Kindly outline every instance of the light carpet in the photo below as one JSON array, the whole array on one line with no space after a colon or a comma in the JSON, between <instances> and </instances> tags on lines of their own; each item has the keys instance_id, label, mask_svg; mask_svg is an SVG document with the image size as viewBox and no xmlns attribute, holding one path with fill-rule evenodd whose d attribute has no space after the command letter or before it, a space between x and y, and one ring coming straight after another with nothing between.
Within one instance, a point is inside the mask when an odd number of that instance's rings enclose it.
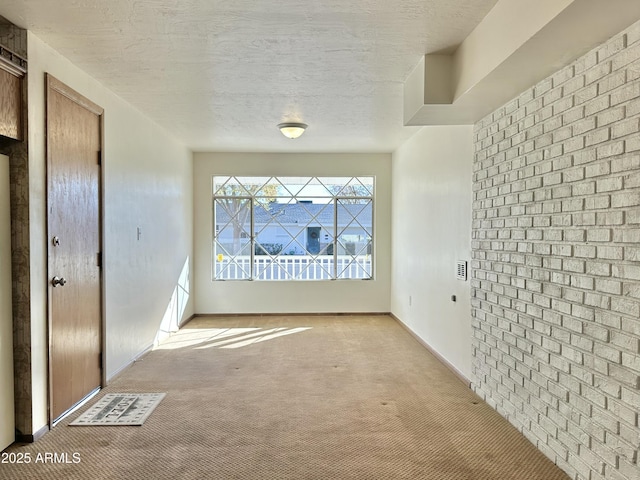
<instances>
[{"instance_id":1,"label":"light carpet","mask_svg":"<svg viewBox=\"0 0 640 480\"><path fill-rule=\"evenodd\" d=\"M0 464L0 479L38 478L43 480L106 479L389 479L466 480L568 480L567 476L515 429L432 356L396 322L387 316L315 316L267 317L196 318L171 339L126 370L101 393L160 391L168 394L144 425L137 428L105 427L69 428L66 419L35 444L11 447L8 452L29 454L32 459L45 453L66 454L67 463Z\"/></svg>"}]
</instances>

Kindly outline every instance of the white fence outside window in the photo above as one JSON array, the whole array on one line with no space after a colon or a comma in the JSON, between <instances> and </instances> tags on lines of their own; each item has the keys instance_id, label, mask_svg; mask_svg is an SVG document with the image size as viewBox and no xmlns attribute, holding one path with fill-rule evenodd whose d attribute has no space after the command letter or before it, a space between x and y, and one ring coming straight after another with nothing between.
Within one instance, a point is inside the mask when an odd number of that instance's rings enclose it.
<instances>
[{"instance_id":1,"label":"white fence outside window","mask_svg":"<svg viewBox=\"0 0 640 480\"><path fill-rule=\"evenodd\" d=\"M370 255L363 255L355 257L350 255L326 256L313 256L294 255L273 257L267 256L254 256L253 263L253 270L256 280L328 280L334 278L368 279L372 277ZM232 259L223 259L215 262L215 278L219 280L249 280L251 269L251 256L237 256ZM334 277L334 266L338 268Z\"/></svg>"}]
</instances>

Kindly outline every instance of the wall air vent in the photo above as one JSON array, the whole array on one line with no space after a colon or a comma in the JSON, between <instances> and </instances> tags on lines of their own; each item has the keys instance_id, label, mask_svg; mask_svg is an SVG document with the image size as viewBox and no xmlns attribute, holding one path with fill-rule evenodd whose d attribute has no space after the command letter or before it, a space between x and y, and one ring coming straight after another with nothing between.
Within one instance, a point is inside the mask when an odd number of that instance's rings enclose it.
<instances>
[{"instance_id":1,"label":"wall air vent","mask_svg":"<svg viewBox=\"0 0 640 480\"><path fill-rule=\"evenodd\" d=\"M465 261L457 261L456 266L456 279L464 281L468 280L467 279L467 262Z\"/></svg>"}]
</instances>

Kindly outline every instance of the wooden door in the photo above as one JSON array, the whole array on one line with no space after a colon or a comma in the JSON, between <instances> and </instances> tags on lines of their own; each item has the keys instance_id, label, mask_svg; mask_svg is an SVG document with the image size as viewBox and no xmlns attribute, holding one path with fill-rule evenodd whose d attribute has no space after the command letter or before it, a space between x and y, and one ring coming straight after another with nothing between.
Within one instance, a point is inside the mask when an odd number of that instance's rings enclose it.
<instances>
[{"instance_id":1,"label":"wooden door","mask_svg":"<svg viewBox=\"0 0 640 480\"><path fill-rule=\"evenodd\" d=\"M102 109L48 75L47 80L47 161L49 310L50 420L52 424L67 411L100 386L102 381L101 353L102 349L101 290L101 177Z\"/></svg>"},{"instance_id":2,"label":"wooden door","mask_svg":"<svg viewBox=\"0 0 640 480\"><path fill-rule=\"evenodd\" d=\"M11 266L11 232L9 194L10 187L9 172L9 157L0 154L0 452L15 441L14 404L14 380L13 347L12 289Z\"/></svg>"}]
</instances>

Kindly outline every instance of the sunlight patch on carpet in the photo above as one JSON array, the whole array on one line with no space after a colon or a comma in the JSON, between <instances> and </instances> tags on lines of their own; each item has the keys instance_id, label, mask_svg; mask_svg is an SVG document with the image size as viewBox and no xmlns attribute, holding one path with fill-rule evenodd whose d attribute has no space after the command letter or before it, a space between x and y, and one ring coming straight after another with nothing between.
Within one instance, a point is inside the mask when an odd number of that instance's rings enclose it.
<instances>
[{"instance_id":1,"label":"sunlight patch on carpet","mask_svg":"<svg viewBox=\"0 0 640 480\"><path fill-rule=\"evenodd\" d=\"M112 393L106 395L77 419L69 424L71 426L113 426L122 425L137 426L142 425L160 402L165 397L166 393Z\"/></svg>"}]
</instances>

